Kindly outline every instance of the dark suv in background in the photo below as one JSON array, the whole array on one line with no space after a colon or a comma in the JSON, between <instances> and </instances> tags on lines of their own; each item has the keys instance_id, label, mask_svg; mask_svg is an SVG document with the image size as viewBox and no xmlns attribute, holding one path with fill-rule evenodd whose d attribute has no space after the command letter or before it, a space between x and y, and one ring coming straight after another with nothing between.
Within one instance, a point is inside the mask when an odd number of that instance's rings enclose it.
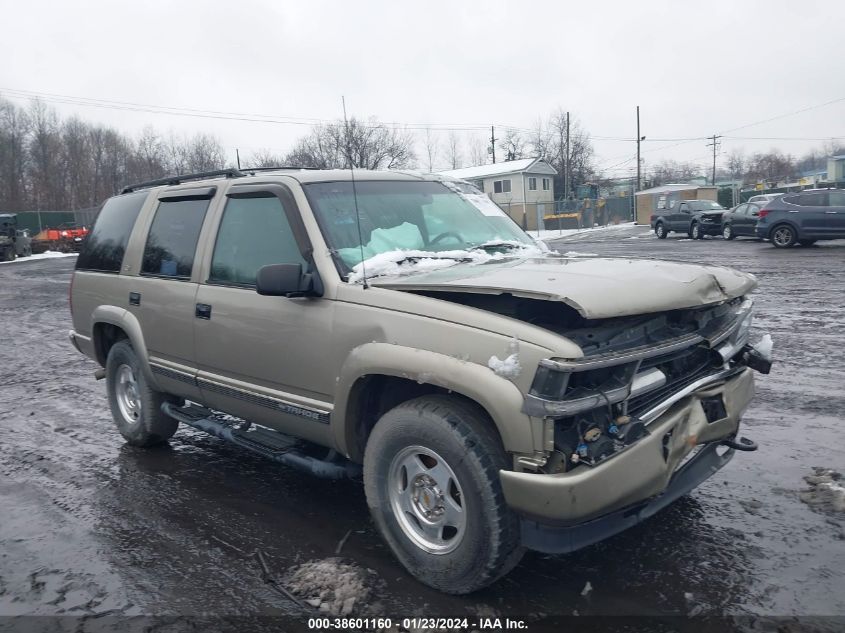
<instances>
[{"instance_id":1,"label":"dark suv in background","mask_svg":"<svg viewBox=\"0 0 845 633\"><path fill-rule=\"evenodd\" d=\"M720 235L722 230L721 225L722 216L727 210L718 203L710 200L683 200L679 201L673 201L670 207L665 209L659 209L657 213L651 216L651 226L658 238L665 239L670 231L685 232L692 239L701 239L705 235Z\"/></svg>"},{"instance_id":2,"label":"dark suv in background","mask_svg":"<svg viewBox=\"0 0 845 633\"><path fill-rule=\"evenodd\" d=\"M755 228L757 237L771 241L774 246L780 248L792 247L797 243L807 247L820 240L845 239L845 190L839 189L807 190L797 193L784 195L772 201L759 211L758 221Z\"/></svg>"}]
</instances>

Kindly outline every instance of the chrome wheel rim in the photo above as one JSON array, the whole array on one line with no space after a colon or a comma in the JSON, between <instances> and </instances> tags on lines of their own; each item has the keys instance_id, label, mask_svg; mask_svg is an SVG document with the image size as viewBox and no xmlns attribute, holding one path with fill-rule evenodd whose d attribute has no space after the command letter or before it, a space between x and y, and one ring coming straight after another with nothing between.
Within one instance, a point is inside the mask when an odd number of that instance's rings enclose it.
<instances>
[{"instance_id":1,"label":"chrome wheel rim","mask_svg":"<svg viewBox=\"0 0 845 633\"><path fill-rule=\"evenodd\" d=\"M731 230L730 226L726 226L723 230L723 236L725 239L729 239L731 235Z\"/></svg>"},{"instance_id":2,"label":"chrome wheel rim","mask_svg":"<svg viewBox=\"0 0 845 633\"><path fill-rule=\"evenodd\" d=\"M119 410L125 421L131 424L137 423L140 419L142 408L138 384L133 371L129 365L123 364L118 367L115 378L115 394Z\"/></svg>"},{"instance_id":3,"label":"chrome wheel rim","mask_svg":"<svg viewBox=\"0 0 845 633\"><path fill-rule=\"evenodd\" d=\"M694 239L698 239L699 235L699 226L695 223L692 228L692 238Z\"/></svg>"},{"instance_id":4,"label":"chrome wheel rim","mask_svg":"<svg viewBox=\"0 0 845 633\"><path fill-rule=\"evenodd\" d=\"M418 547L426 552L439 555L450 553L458 547L466 531L466 501L459 482L453 470L444 459L431 449L419 446L409 446L400 451L391 462L388 473L389 498L392 511L406 537Z\"/></svg>"},{"instance_id":5,"label":"chrome wheel rim","mask_svg":"<svg viewBox=\"0 0 845 633\"><path fill-rule=\"evenodd\" d=\"M784 227L775 231L773 238L774 242L780 246L785 246L789 244L792 240L792 233L790 229Z\"/></svg>"},{"instance_id":6,"label":"chrome wheel rim","mask_svg":"<svg viewBox=\"0 0 845 633\"><path fill-rule=\"evenodd\" d=\"M657 226L657 236L661 238L664 232L664 228L662 224Z\"/></svg>"}]
</instances>

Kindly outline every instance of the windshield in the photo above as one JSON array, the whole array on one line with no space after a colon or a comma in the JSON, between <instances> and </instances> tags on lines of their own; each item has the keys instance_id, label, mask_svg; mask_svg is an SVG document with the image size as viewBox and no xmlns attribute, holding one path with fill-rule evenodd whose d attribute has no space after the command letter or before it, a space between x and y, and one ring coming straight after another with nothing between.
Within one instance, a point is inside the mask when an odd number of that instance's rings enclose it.
<instances>
[{"instance_id":1,"label":"windshield","mask_svg":"<svg viewBox=\"0 0 845 633\"><path fill-rule=\"evenodd\" d=\"M474 188L431 181L357 181L356 186L358 212L360 219L360 238L351 182L307 183L304 188L328 244L346 274L362 261L362 250L365 261L383 253L400 251L432 253L451 258L456 251L464 252L477 248L537 247L535 241L523 232L516 223L486 196Z\"/></svg>"},{"instance_id":2,"label":"windshield","mask_svg":"<svg viewBox=\"0 0 845 633\"><path fill-rule=\"evenodd\" d=\"M712 201L694 201L690 203L691 208L696 211L719 210L726 210L719 203Z\"/></svg>"}]
</instances>

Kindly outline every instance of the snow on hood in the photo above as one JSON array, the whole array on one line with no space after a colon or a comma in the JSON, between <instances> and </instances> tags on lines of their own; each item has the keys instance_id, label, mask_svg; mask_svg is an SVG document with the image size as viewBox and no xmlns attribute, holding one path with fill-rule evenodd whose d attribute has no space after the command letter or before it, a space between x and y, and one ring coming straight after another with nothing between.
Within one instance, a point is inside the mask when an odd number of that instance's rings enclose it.
<instances>
[{"instance_id":1,"label":"snow on hood","mask_svg":"<svg viewBox=\"0 0 845 633\"><path fill-rule=\"evenodd\" d=\"M514 253L489 254L473 251L474 260L467 265L458 262L448 266L439 264L413 265L414 275L386 277L370 280L371 285L392 289L493 294L504 294L562 302L577 310L584 318L593 319L652 313L719 303L748 293L757 286L756 277L725 267L696 265L669 261L596 257L570 257L557 255L514 257Z\"/></svg>"}]
</instances>

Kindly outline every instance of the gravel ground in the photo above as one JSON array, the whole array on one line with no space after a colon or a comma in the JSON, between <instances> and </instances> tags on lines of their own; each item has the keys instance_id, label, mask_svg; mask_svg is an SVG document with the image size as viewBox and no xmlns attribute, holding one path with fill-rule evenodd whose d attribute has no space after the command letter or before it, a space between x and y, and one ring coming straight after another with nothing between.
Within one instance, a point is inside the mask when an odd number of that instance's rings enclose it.
<instances>
[{"instance_id":1,"label":"gravel ground","mask_svg":"<svg viewBox=\"0 0 845 633\"><path fill-rule=\"evenodd\" d=\"M568 556L527 555L517 570L493 587L468 597L445 597L413 581L395 562L370 523L360 484L353 482L328 482L301 475L190 429L181 429L168 446L148 451L124 446L109 416L104 384L93 379L95 364L74 351L68 342L67 288L74 259L46 259L0 267L0 328L7 342L0 349L0 615L156 616L283 616L301 624L314 613L285 596L278 583L318 563L332 564L342 541L342 576L370 584L364 592L387 615L544 618L570 615L845 616L845 518L836 502L812 504L814 486L842 487L837 474L845 470L845 444L841 441L845 398L845 241L783 251L751 240L657 240L642 226L572 235L551 243L561 251L662 258L730 265L758 275L756 330L772 333L777 363L770 376L759 376L757 397L746 416L742 433L760 443L759 452L738 454L730 464L693 493L645 523L607 541ZM269 578L253 554L260 549L269 569ZM99 618L121 631L121 620ZM5 617L0 625L25 622Z\"/></svg>"}]
</instances>

